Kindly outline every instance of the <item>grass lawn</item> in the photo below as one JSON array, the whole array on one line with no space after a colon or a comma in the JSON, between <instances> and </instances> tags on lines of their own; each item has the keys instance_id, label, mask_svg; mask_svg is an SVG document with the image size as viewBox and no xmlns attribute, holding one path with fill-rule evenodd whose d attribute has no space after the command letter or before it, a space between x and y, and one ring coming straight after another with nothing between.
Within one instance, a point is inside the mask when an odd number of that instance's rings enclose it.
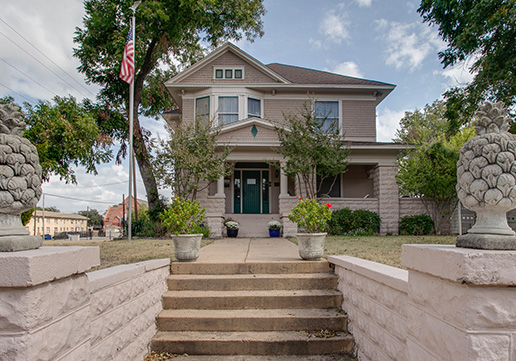
<instances>
[{"instance_id":1,"label":"grass lawn","mask_svg":"<svg viewBox=\"0 0 516 361\"><path fill-rule=\"evenodd\" d=\"M361 237L339 236L327 236L325 244L325 256L336 255L347 255L377 262L396 267L403 268L401 264L401 249L403 244L455 244L456 236L377 236ZM291 238L291 241L295 243L295 238Z\"/></svg>"},{"instance_id":2,"label":"grass lawn","mask_svg":"<svg viewBox=\"0 0 516 361\"><path fill-rule=\"evenodd\" d=\"M325 255L347 255L365 259L401 268L401 244L454 244L457 236L381 236L359 237L330 236L326 238ZM109 241L91 241L87 240L77 241L44 241L43 246L100 246L100 252L101 266L96 269L106 268L118 265L138 262L150 259L165 258L175 259L173 241L169 239L134 239L130 242L125 240ZM201 246L209 245L213 240L203 239ZM295 243L295 238L290 239Z\"/></svg>"},{"instance_id":3,"label":"grass lawn","mask_svg":"<svg viewBox=\"0 0 516 361\"><path fill-rule=\"evenodd\" d=\"M100 246L100 257L101 265L95 269L101 269L123 264L129 264L151 259L168 258L175 260L174 253L174 247L172 239L133 239L130 243L126 240L106 241L94 241L84 240L78 241L56 240L44 241L43 246ZM213 240L202 239L201 247L213 242Z\"/></svg>"}]
</instances>

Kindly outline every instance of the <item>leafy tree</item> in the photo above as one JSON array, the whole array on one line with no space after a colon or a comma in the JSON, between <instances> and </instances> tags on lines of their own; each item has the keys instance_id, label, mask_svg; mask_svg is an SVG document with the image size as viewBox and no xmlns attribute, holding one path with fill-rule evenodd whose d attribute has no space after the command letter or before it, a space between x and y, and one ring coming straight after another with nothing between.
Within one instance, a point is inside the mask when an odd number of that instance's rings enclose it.
<instances>
[{"instance_id":1,"label":"leafy tree","mask_svg":"<svg viewBox=\"0 0 516 361\"><path fill-rule=\"evenodd\" d=\"M150 134L140 127L139 114L157 117L166 107L173 107L173 102L164 86L164 81L169 79L176 71L172 63L173 58L184 64L192 63L201 57L203 53L202 43L207 46L214 46L223 41L245 37L250 40L263 34L263 26L261 18L265 11L261 0L146 0L140 4L136 15L135 64L137 70L134 82L134 150L148 198L149 210L152 213L160 207L160 200L148 150L148 138ZM99 113L106 131L122 143L127 140L127 122L122 122L121 114L126 114L128 106L128 86L119 77L121 61L132 12L130 8L134 0L85 0L84 28L77 28L74 40L78 46L73 53L81 62L79 70L86 75L87 80L100 86L99 100L104 106L104 111Z\"/></svg>"},{"instance_id":2,"label":"leafy tree","mask_svg":"<svg viewBox=\"0 0 516 361\"><path fill-rule=\"evenodd\" d=\"M26 211L21 214L21 216L22 224L25 226L29 223L34 213L35 209L36 208L32 208L32 209Z\"/></svg>"},{"instance_id":3,"label":"leafy tree","mask_svg":"<svg viewBox=\"0 0 516 361\"><path fill-rule=\"evenodd\" d=\"M103 216L99 214L99 212L95 209L89 209L91 210L80 211L76 213L78 214L89 218L88 219L87 225L90 226L97 226L97 228L101 228L103 225Z\"/></svg>"},{"instance_id":4,"label":"leafy tree","mask_svg":"<svg viewBox=\"0 0 516 361\"><path fill-rule=\"evenodd\" d=\"M52 212L61 213L61 212L58 208L54 206L49 206L51 207L45 207L44 210L47 211ZM36 207L36 210L43 211L43 208L41 207Z\"/></svg>"},{"instance_id":5,"label":"leafy tree","mask_svg":"<svg viewBox=\"0 0 516 361\"><path fill-rule=\"evenodd\" d=\"M475 134L473 128L462 128L460 132L446 139L445 134L447 127L444 115L444 102L436 101L431 105L427 105L424 109L406 113L404 118L400 122L401 128L397 131L395 140L409 145L406 149L398 158L398 164L399 170L397 176L401 194L410 196L420 199L426 210L433 220L436 233L442 233L442 220L444 216L450 214L456 205L456 166L462 145Z\"/></svg>"},{"instance_id":6,"label":"leafy tree","mask_svg":"<svg viewBox=\"0 0 516 361\"><path fill-rule=\"evenodd\" d=\"M26 103L22 109L23 118L27 124L27 129L24 135L36 146L43 172L43 179L47 180L52 175L58 175L63 181L76 183L76 179L73 166L84 166L88 173L97 174L96 165L107 162L111 159L111 153L106 147L109 141L103 137L96 123L96 115L92 111L91 103L86 100L79 104L74 97L60 97L56 96L52 102L40 102L34 106ZM9 103L14 104L14 98L0 98L0 103Z\"/></svg>"},{"instance_id":7,"label":"leafy tree","mask_svg":"<svg viewBox=\"0 0 516 361\"><path fill-rule=\"evenodd\" d=\"M331 130L323 131L323 121L315 116L313 109L314 101L305 102L298 115L293 113L284 115L285 123L275 127L281 146L275 150L286 159L283 169L287 176L295 177L298 183L304 185L304 190L307 198L315 199L320 191L325 179L336 176L344 172L348 164L347 160L349 150L343 137L339 132ZM301 188L301 195L303 198L303 188Z\"/></svg>"},{"instance_id":8,"label":"leafy tree","mask_svg":"<svg viewBox=\"0 0 516 361\"><path fill-rule=\"evenodd\" d=\"M452 66L466 60L472 63L470 71L476 74L474 80L467 86L453 88L445 94L447 101L447 110L446 114L450 121L451 130L456 131L466 121L471 118L479 103L484 100L502 101L509 106L516 104L516 0L485 0L481 1L445 0L422 0L418 11L425 21L438 27L440 36L447 42L447 48L438 54L444 67Z\"/></svg>"},{"instance_id":9,"label":"leafy tree","mask_svg":"<svg viewBox=\"0 0 516 361\"><path fill-rule=\"evenodd\" d=\"M156 176L161 186L171 187L177 197L187 199L195 200L198 192L209 186L209 182L216 182L220 177L228 175L229 168L225 161L232 149L226 148L217 149L217 140L218 131L200 122L194 127L179 127L173 130L169 128L169 139L161 142L160 147L156 149L156 155L153 162Z\"/></svg>"}]
</instances>

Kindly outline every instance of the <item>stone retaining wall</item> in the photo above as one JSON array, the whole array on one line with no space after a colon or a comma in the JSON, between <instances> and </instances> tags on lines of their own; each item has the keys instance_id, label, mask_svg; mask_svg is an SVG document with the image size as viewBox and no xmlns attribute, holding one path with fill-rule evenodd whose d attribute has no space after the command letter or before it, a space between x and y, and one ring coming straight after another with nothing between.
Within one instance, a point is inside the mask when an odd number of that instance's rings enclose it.
<instances>
[{"instance_id":1,"label":"stone retaining wall","mask_svg":"<svg viewBox=\"0 0 516 361\"><path fill-rule=\"evenodd\" d=\"M355 339L357 355L360 361L375 361L379 360L394 361L408 361L406 353L407 323L406 309L408 298L408 272L404 270L365 260L347 256L332 256L327 260L335 265L335 272L339 277L338 289L343 293L343 302L342 307L349 317L349 328Z\"/></svg>"}]
</instances>

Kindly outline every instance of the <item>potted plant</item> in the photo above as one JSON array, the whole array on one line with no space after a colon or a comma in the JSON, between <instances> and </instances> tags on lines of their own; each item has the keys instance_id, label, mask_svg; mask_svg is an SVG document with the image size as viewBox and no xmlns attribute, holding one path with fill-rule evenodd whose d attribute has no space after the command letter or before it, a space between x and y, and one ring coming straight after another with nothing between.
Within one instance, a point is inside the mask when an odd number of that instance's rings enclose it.
<instances>
[{"instance_id":1,"label":"potted plant","mask_svg":"<svg viewBox=\"0 0 516 361\"><path fill-rule=\"evenodd\" d=\"M281 223L275 220L271 220L273 221L268 222L267 226L269 231L269 236L272 237L279 237L280 233L281 225Z\"/></svg>"},{"instance_id":2,"label":"potted plant","mask_svg":"<svg viewBox=\"0 0 516 361\"><path fill-rule=\"evenodd\" d=\"M227 219L224 224L226 228L228 238L229 237L237 237L239 228L239 223L231 219Z\"/></svg>"},{"instance_id":3,"label":"potted plant","mask_svg":"<svg viewBox=\"0 0 516 361\"><path fill-rule=\"evenodd\" d=\"M195 228L199 226L204 219L205 209L201 207L199 202L186 199L175 198L170 206L160 215L163 225L171 232L174 243L175 251L175 256L179 261L188 262L195 261L199 256L200 246L202 238L202 234L194 233Z\"/></svg>"},{"instance_id":4,"label":"potted plant","mask_svg":"<svg viewBox=\"0 0 516 361\"><path fill-rule=\"evenodd\" d=\"M296 238L298 243L299 253L301 258L307 260L318 260L323 256L325 239L327 234L325 231L327 222L331 219L332 214L330 208L332 207L330 203L319 204L314 198L305 200L299 198L300 202L292 209L292 213L288 217L291 221L297 224L299 228L304 229L305 233L297 233Z\"/></svg>"}]
</instances>

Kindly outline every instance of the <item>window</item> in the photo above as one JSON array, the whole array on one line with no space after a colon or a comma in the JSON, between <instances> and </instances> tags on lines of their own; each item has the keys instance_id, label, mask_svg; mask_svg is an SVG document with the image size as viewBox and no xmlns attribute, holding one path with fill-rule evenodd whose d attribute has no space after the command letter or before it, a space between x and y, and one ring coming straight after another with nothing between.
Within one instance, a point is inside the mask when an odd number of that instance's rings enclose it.
<instances>
[{"instance_id":1,"label":"window","mask_svg":"<svg viewBox=\"0 0 516 361\"><path fill-rule=\"evenodd\" d=\"M223 69L216 69L215 72L215 78L218 79L223 79Z\"/></svg>"},{"instance_id":2,"label":"window","mask_svg":"<svg viewBox=\"0 0 516 361\"><path fill-rule=\"evenodd\" d=\"M320 186L320 190L317 195L319 197L341 197L341 176L340 174L336 176L329 176L323 179L321 185L321 176L317 175L317 185Z\"/></svg>"},{"instance_id":3,"label":"window","mask_svg":"<svg viewBox=\"0 0 516 361\"><path fill-rule=\"evenodd\" d=\"M243 70L241 69L235 69L234 74L234 78L237 79L242 79L243 77Z\"/></svg>"},{"instance_id":4,"label":"window","mask_svg":"<svg viewBox=\"0 0 516 361\"><path fill-rule=\"evenodd\" d=\"M207 95L206 97L198 98L196 100L196 121L199 121L205 123L205 124L209 122L210 114L210 99Z\"/></svg>"},{"instance_id":5,"label":"window","mask_svg":"<svg viewBox=\"0 0 516 361\"><path fill-rule=\"evenodd\" d=\"M258 99L248 97L248 117L256 117L261 118L261 101Z\"/></svg>"},{"instance_id":6,"label":"window","mask_svg":"<svg viewBox=\"0 0 516 361\"><path fill-rule=\"evenodd\" d=\"M233 70L231 69L226 69L225 72L225 79L232 79L233 77Z\"/></svg>"},{"instance_id":7,"label":"window","mask_svg":"<svg viewBox=\"0 0 516 361\"><path fill-rule=\"evenodd\" d=\"M238 121L239 112L238 109L238 96L220 96L219 99L219 125L229 124Z\"/></svg>"},{"instance_id":8,"label":"window","mask_svg":"<svg viewBox=\"0 0 516 361\"><path fill-rule=\"evenodd\" d=\"M319 120L322 124L322 129L324 133L339 133L339 110L338 101L316 101L315 103L314 112L315 118Z\"/></svg>"},{"instance_id":9,"label":"window","mask_svg":"<svg viewBox=\"0 0 516 361\"><path fill-rule=\"evenodd\" d=\"M214 78L217 79L243 79L244 77L244 69L242 68L215 68L214 71Z\"/></svg>"}]
</instances>

